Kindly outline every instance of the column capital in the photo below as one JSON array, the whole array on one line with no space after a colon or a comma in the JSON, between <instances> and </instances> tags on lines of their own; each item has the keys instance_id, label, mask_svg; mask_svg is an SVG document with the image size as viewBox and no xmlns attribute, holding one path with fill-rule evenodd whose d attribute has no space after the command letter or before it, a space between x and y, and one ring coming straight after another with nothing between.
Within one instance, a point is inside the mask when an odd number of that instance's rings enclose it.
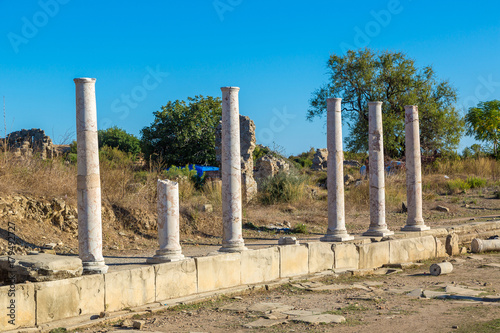
<instances>
[{"instance_id":1,"label":"column capital","mask_svg":"<svg viewBox=\"0 0 500 333\"><path fill-rule=\"evenodd\" d=\"M224 92L229 91L239 91L240 89L239 87L231 86L227 86L219 88Z\"/></svg>"},{"instance_id":2,"label":"column capital","mask_svg":"<svg viewBox=\"0 0 500 333\"><path fill-rule=\"evenodd\" d=\"M76 83L94 83L96 82L96 78L91 78L84 77L80 78L75 78L74 81Z\"/></svg>"}]
</instances>

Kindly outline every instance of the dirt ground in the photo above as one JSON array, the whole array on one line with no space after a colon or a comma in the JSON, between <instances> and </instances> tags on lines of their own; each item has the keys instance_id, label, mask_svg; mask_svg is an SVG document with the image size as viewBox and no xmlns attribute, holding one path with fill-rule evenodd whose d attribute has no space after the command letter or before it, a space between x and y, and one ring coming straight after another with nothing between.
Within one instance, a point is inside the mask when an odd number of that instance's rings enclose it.
<instances>
[{"instance_id":1,"label":"dirt ground","mask_svg":"<svg viewBox=\"0 0 500 333\"><path fill-rule=\"evenodd\" d=\"M304 280L293 282L268 291L247 292L237 295L218 297L198 303L181 305L153 315L144 316L78 331L87 333L108 332L119 330L129 330L133 320L144 320L143 331L172 332L406 332L497 332L500 328L500 254L494 253L477 255L465 255L451 259L454 266L452 273L446 275L434 276L429 274L430 261L418 267L409 268L389 274L357 277L337 276L328 276L315 281ZM311 310L317 313L341 315L347 320L343 323L313 324L298 322L294 315L283 314L279 308L287 305L293 310ZM247 328L243 326L260 318L279 319L285 321L266 328ZM275 303L278 309L263 312L253 311L246 308L261 303ZM339 286L338 290L325 290L319 291L307 290L321 284L328 286ZM441 294L448 298L430 298Z\"/></svg>"}]
</instances>

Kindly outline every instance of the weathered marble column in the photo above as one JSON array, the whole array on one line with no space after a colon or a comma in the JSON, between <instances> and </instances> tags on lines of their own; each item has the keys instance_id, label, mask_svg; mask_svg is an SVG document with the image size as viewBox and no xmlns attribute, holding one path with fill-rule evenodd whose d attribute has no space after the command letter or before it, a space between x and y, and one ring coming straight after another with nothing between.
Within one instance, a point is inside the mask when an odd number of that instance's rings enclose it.
<instances>
[{"instance_id":1,"label":"weathered marble column","mask_svg":"<svg viewBox=\"0 0 500 333\"><path fill-rule=\"evenodd\" d=\"M147 263L155 264L165 262L178 261L184 258L181 248L179 238L179 194L178 183L170 180L158 180L157 185L157 191L158 197L157 205L158 217L157 222L160 248L153 257L147 259Z\"/></svg>"},{"instance_id":2,"label":"weathered marble column","mask_svg":"<svg viewBox=\"0 0 500 333\"><path fill-rule=\"evenodd\" d=\"M343 157L342 136L341 107L341 98L329 98L327 101L327 143L328 152L327 173L328 203L328 227L326 235L319 240L326 242L339 242L353 239L354 237L348 234L345 227L344 181L343 165L344 155Z\"/></svg>"},{"instance_id":3,"label":"weathered marble column","mask_svg":"<svg viewBox=\"0 0 500 333\"><path fill-rule=\"evenodd\" d=\"M77 139L77 188L79 256L83 262L83 274L97 274L106 273L109 267L105 265L102 253L102 232L101 209L101 196L99 162L96 107L95 90L95 78L74 78L76 89L76 117Z\"/></svg>"},{"instance_id":4,"label":"weathered marble column","mask_svg":"<svg viewBox=\"0 0 500 333\"><path fill-rule=\"evenodd\" d=\"M406 173L407 195L407 211L408 215L405 227L400 230L404 231L417 231L428 230L431 228L424 224L422 212L422 189L421 166L420 138L419 129L418 106L405 106L405 127L406 161Z\"/></svg>"},{"instance_id":5,"label":"weathered marble column","mask_svg":"<svg viewBox=\"0 0 500 333\"><path fill-rule=\"evenodd\" d=\"M242 213L241 178L240 145L240 131L239 114L238 87L222 87L222 148L221 157L222 179L223 242L219 251L226 252L239 252L246 249L242 234Z\"/></svg>"},{"instance_id":6,"label":"weathered marble column","mask_svg":"<svg viewBox=\"0 0 500 333\"><path fill-rule=\"evenodd\" d=\"M370 186L369 190L370 204L370 224L369 229L362 235L367 236L374 236L381 237L393 234L393 232L387 229L385 217L385 190L383 140L382 117L382 102L368 102L369 110L369 178Z\"/></svg>"}]
</instances>

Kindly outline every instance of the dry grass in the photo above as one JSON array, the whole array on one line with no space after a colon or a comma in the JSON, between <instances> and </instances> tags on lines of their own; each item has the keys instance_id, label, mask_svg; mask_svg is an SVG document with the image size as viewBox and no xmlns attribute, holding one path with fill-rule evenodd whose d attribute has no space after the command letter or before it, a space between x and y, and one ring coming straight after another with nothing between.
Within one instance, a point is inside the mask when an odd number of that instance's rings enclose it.
<instances>
[{"instance_id":1,"label":"dry grass","mask_svg":"<svg viewBox=\"0 0 500 333\"><path fill-rule=\"evenodd\" d=\"M498 180L500 176L500 163L492 158L482 158L474 159L453 160L440 160L436 161L424 169L424 174L440 174L450 176L464 176L466 177L472 175L494 180Z\"/></svg>"}]
</instances>

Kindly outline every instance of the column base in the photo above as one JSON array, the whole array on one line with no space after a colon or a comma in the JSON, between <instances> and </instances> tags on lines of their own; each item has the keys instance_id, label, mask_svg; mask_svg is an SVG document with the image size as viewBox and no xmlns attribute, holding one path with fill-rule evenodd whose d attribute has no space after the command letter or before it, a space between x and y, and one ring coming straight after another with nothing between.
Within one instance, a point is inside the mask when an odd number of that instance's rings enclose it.
<instances>
[{"instance_id":1,"label":"column base","mask_svg":"<svg viewBox=\"0 0 500 333\"><path fill-rule=\"evenodd\" d=\"M394 232L389 230L386 228L384 229L369 229L364 233L361 235L364 236L385 237L386 236L393 235L394 233Z\"/></svg>"},{"instance_id":2,"label":"column base","mask_svg":"<svg viewBox=\"0 0 500 333\"><path fill-rule=\"evenodd\" d=\"M103 274L107 273L109 267L107 265L106 266L104 261L101 261L97 262L82 262L83 270L82 274L84 275L99 274Z\"/></svg>"},{"instance_id":3,"label":"column base","mask_svg":"<svg viewBox=\"0 0 500 333\"><path fill-rule=\"evenodd\" d=\"M421 231L430 230L430 227L425 225L406 225L400 229L401 231L412 232Z\"/></svg>"},{"instance_id":4,"label":"column base","mask_svg":"<svg viewBox=\"0 0 500 333\"><path fill-rule=\"evenodd\" d=\"M165 255L158 255L158 254L151 257L146 260L147 265L148 264L157 264L171 262L180 261L185 259L185 257L183 254Z\"/></svg>"},{"instance_id":5,"label":"column base","mask_svg":"<svg viewBox=\"0 0 500 333\"><path fill-rule=\"evenodd\" d=\"M224 245L217 251L220 252L231 253L240 252L248 250L248 248L244 246L243 242L242 244L236 245Z\"/></svg>"},{"instance_id":6,"label":"column base","mask_svg":"<svg viewBox=\"0 0 500 333\"><path fill-rule=\"evenodd\" d=\"M355 237L346 233L345 233L343 234L327 234L319 239L322 242L341 242L351 240L355 239L353 238Z\"/></svg>"}]
</instances>

